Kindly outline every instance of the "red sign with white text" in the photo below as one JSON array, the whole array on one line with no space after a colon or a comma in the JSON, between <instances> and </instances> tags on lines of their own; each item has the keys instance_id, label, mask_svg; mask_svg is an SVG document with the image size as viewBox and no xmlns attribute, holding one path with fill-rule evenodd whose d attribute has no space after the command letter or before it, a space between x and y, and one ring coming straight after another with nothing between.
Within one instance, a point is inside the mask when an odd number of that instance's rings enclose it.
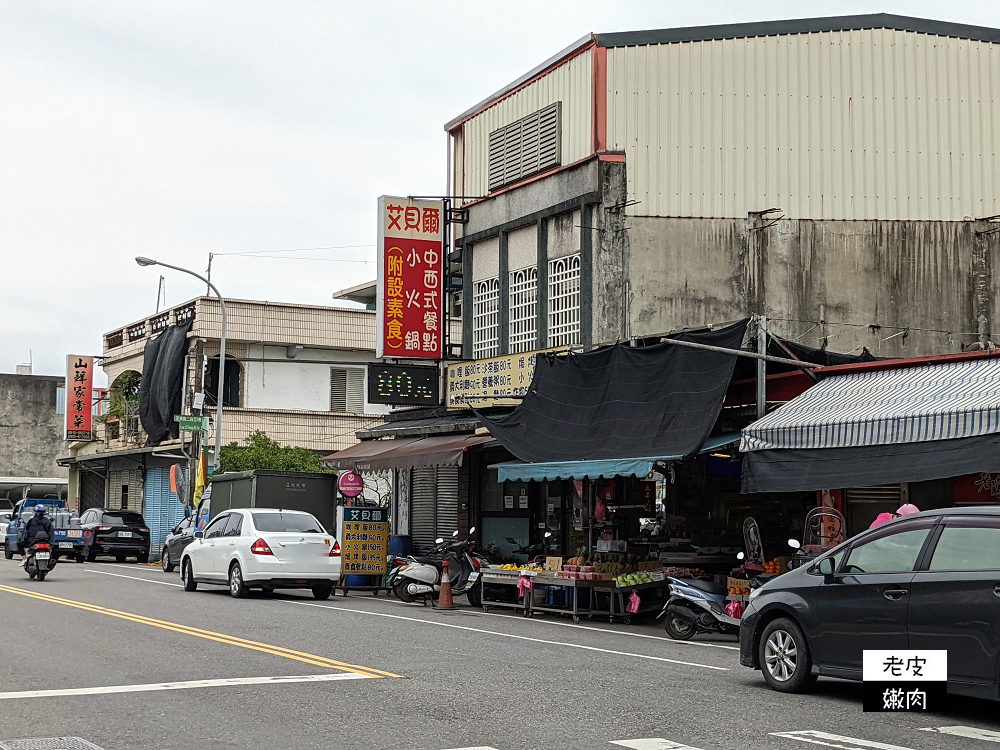
<instances>
[{"instance_id":1,"label":"red sign with white text","mask_svg":"<svg viewBox=\"0 0 1000 750\"><path fill-rule=\"evenodd\" d=\"M71 441L93 441L93 415L92 398L94 357L68 355L67 359L65 439Z\"/></svg>"},{"instance_id":2,"label":"red sign with white text","mask_svg":"<svg viewBox=\"0 0 1000 750\"><path fill-rule=\"evenodd\" d=\"M377 309L378 317L377 357L441 359L443 352L444 303L443 292L444 205L442 201L414 200L384 196L379 198L379 248Z\"/></svg>"}]
</instances>

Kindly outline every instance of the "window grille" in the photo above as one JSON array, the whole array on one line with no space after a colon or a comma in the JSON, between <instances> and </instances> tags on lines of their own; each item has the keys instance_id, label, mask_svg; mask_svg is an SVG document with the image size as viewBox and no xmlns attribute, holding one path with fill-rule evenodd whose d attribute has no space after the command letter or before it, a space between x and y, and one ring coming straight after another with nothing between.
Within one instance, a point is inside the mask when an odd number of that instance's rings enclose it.
<instances>
[{"instance_id":1,"label":"window grille","mask_svg":"<svg viewBox=\"0 0 1000 750\"><path fill-rule=\"evenodd\" d=\"M192 304L179 308L174 311L175 321L176 324L180 325L194 319L195 315L195 306L192 302Z\"/></svg>"},{"instance_id":2,"label":"window grille","mask_svg":"<svg viewBox=\"0 0 1000 750\"><path fill-rule=\"evenodd\" d=\"M489 190L493 191L501 187L560 164L560 101L550 105L489 134L488 170Z\"/></svg>"},{"instance_id":3,"label":"window grille","mask_svg":"<svg viewBox=\"0 0 1000 750\"><path fill-rule=\"evenodd\" d=\"M106 346L108 350L122 346L124 340L124 330L120 330L107 335L106 340Z\"/></svg>"},{"instance_id":4,"label":"window grille","mask_svg":"<svg viewBox=\"0 0 1000 750\"><path fill-rule=\"evenodd\" d=\"M580 258L578 254L549 261L548 326L549 346L564 346L580 344Z\"/></svg>"},{"instance_id":5,"label":"window grille","mask_svg":"<svg viewBox=\"0 0 1000 750\"><path fill-rule=\"evenodd\" d=\"M350 368L332 367L331 372L331 389L330 408L331 412L358 414L363 414L365 403L364 385L365 371L359 368Z\"/></svg>"},{"instance_id":6,"label":"window grille","mask_svg":"<svg viewBox=\"0 0 1000 750\"><path fill-rule=\"evenodd\" d=\"M499 278L494 278L477 282L474 286L473 311L473 358L478 359L496 356L498 352L499 320Z\"/></svg>"},{"instance_id":7,"label":"window grille","mask_svg":"<svg viewBox=\"0 0 1000 750\"><path fill-rule=\"evenodd\" d=\"M509 299L509 334L510 354L529 351L535 347L537 323L537 267L510 272Z\"/></svg>"}]
</instances>

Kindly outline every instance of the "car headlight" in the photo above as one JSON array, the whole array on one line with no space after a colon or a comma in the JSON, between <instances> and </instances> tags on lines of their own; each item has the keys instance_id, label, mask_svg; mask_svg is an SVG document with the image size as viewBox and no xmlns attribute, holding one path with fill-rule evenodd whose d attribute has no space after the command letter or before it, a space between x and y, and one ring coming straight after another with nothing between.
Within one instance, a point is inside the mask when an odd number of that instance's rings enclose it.
<instances>
[{"instance_id":1,"label":"car headlight","mask_svg":"<svg viewBox=\"0 0 1000 750\"><path fill-rule=\"evenodd\" d=\"M749 601L753 602L752 601L762 592L763 588L759 586L758 588L752 589L749 595Z\"/></svg>"}]
</instances>

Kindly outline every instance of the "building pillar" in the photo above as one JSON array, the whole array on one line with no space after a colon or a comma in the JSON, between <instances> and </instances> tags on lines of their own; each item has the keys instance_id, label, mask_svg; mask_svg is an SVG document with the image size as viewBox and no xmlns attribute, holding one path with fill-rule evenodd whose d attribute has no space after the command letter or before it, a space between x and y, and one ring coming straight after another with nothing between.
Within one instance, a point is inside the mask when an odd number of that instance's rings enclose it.
<instances>
[{"instance_id":1,"label":"building pillar","mask_svg":"<svg viewBox=\"0 0 1000 750\"><path fill-rule=\"evenodd\" d=\"M467 360L473 359L473 327L474 305L473 258L473 245L463 245L462 250L463 283L462 316L462 342L463 358Z\"/></svg>"},{"instance_id":2,"label":"building pillar","mask_svg":"<svg viewBox=\"0 0 1000 750\"><path fill-rule=\"evenodd\" d=\"M509 286L508 257L508 232L500 232L499 237L499 266L498 319L498 355L509 355Z\"/></svg>"},{"instance_id":3,"label":"building pillar","mask_svg":"<svg viewBox=\"0 0 1000 750\"><path fill-rule=\"evenodd\" d=\"M593 342L593 306L592 302L593 288L593 223L595 218L592 205L582 203L580 215L581 219L580 246L580 341L583 346L590 346Z\"/></svg>"},{"instance_id":4,"label":"building pillar","mask_svg":"<svg viewBox=\"0 0 1000 750\"><path fill-rule=\"evenodd\" d=\"M547 240L547 219L542 218L537 223L537 288L536 349L543 349L547 347L548 335L547 327L548 321L548 292L547 279L548 263Z\"/></svg>"}]
</instances>

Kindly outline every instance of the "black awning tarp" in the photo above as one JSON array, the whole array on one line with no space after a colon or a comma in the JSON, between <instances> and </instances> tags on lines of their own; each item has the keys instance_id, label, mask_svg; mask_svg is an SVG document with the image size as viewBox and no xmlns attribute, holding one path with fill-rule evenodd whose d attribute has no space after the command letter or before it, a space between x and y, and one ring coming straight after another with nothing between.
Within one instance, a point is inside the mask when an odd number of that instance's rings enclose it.
<instances>
[{"instance_id":1,"label":"black awning tarp","mask_svg":"<svg viewBox=\"0 0 1000 750\"><path fill-rule=\"evenodd\" d=\"M560 357L538 355L529 392L512 413L494 418L475 412L493 436L517 458L527 463L693 455L698 452L716 423L733 371L737 356L665 344L635 349L621 344L584 353ZM748 323L747 319L718 331L678 334L673 338L732 349L740 349Z\"/></svg>"},{"instance_id":2,"label":"black awning tarp","mask_svg":"<svg viewBox=\"0 0 1000 750\"><path fill-rule=\"evenodd\" d=\"M147 341L144 350L143 368L140 391L139 415L142 426L148 437L146 446L155 446L169 437L175 439L179 436L179 424L173 420L174 415L181 414L185 371L185 358L188 346L186 337L191 325L190 321L182 325L171 326L158 336Z\"/></svg>"},{"instance_id":3,"label":"black awning tarp","mask_svg":"<svg viewBox=\"0 0 1000 750\"><path fill-rule=\"evenodd\" d=\"M981 472L1000 473L1000 433L981 436L898 444L816 449L781 449L750 451L743 456L742 493L811 491L854 487L864 487L905 482L925 481Z\"/></svg>"}]
</instances>

